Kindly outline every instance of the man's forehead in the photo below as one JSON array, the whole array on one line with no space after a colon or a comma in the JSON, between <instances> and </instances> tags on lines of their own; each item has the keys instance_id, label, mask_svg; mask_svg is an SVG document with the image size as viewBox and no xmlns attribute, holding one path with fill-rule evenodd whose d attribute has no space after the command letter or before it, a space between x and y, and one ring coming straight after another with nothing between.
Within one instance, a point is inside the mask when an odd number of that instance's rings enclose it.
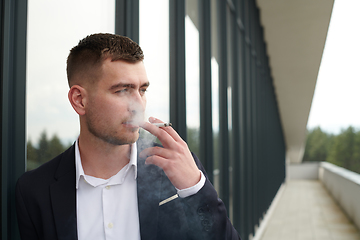
<instances>
[{"instance_id":1,"label":"man's forehead","mask_svg":"<svg viewBox=\"0 0 360 240\"><path fill-rule=\"evenodd\" d=\"M123 60L119 60L113 61L110 59L106 59L102 64L100 69L100 76L99 81L106 80L110 85L111 83L111 88L119 87L123 87L125 85L134 85L142 87L142 86L146 87L150 85L145 69L145 67L142 61L136 62L128 62Z\"/></svg>"}]
</instances>

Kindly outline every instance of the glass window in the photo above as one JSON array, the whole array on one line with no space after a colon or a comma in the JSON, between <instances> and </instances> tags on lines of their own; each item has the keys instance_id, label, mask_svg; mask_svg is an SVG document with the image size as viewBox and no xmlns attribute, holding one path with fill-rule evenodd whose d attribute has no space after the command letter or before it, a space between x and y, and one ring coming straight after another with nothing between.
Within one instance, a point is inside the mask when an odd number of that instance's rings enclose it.
<instances>
[{"instance_id":1,"label":"glass window","mask_svg":"<svg viewBox=\"0 0 360 240\"><path fill-rule=\"evenodd\" d=\"M212 115L213 131L214 161L213 172L214 180L213 184L217 192L220 193L220 164L219 141L219 132L220 128L219 121L219 75L218 52L218 45L217 10L217 0L211 0L211 41L212 47L211 45L212 57L211 64L212 86Z\"/></svg>"},{"instance_id":2,"label":"glass window","mask_svg":"<svg viewBox=\"0 0 360 240\"><path fill-rule=\"evenodd\" d=\"M219 148L219 128L220 130L219 123L219 67L218 63L215 58L216 57L212 57L211 63L212 85L212 119L213 137L213 141L214 151L213 149L214 157L214 167L213 165L214 173L213 171L214 176L214 180L213 184L218 193L219 193L220 181L219 174L220 176L220 171Z\"/></svg>"},{"instance_id":3,"label":"glass window","mask_svg":"<svg viewBox=\"0 0 360 240\"><path fill-rule=\"evenodd\" d=\"M194 152L198 156L201 158L199 151L200 140L199 132L200 134L200 76L199 55L200 51L199 44L198 15L198 1L191 0L187 0L186 3L185 32L186 42L185 41L186 61L186 105L187 127L187 140L190 150Z\"/></svg>"},{"instance_id":4,"label":"glass window","mask_svg":"<svg viewBox=\"0 0 360 240\"><path fill-rule=\"evenodd\" d=\"M170 118L169 111L169 32L169 0L155 0L151 1L145 0L140 0L140 45L144 52L145 57L144 62L150 83L150 86L147 93L147 104L146 117L155 117L160 119L163 121L168 122Z\"/></svg>"},{"instance_id":5,"label":"glass window","mask_svg":"<svg viewBox=\"0 0 360 240\"><path fill-rule=\"evenodd\" d=\"M70 49L77 44L79 40L92 33L105 32L114 33L115 13L115 0L109 0L105 1L87 0L74 1L70 0L55 1L41 0L28 0L27 56L27 139L28 143L27 162L27 168L32 169L56 156L75 141L79 133L79 124L78 117L67 99L68 88L66 73L66 60Z\"/></svg>"},{"instance_id":6,"label":"glass window","mask_svg":"<svg viewBox=\"0 0 360 240\"><path fill-rule=\"evenodd\" d=\"M229 209L228 209L231 222L233 219L233 179L233 166L234 166L232 153L234 150L234 143L232 140L232 135L234 134L233 129L233 122L232 101L233 101L232 97L233 87L234 76L233 69L234 71L233 60L233 38L234 30L233 26L235 18L228 5L226 9L227 25L227 60L228 82L227 94L228 100L228 129L229 133L228 137L230 157L229 162L228 176L229 182Z\"/></svg>"}]
</instances>

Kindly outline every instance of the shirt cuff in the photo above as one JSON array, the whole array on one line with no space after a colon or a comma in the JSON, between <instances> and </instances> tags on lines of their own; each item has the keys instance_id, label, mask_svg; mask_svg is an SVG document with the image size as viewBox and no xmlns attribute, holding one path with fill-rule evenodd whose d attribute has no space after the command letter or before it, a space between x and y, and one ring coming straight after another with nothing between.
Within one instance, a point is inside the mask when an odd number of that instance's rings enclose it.
<instances>
[{"instance_id":1,"label":"shirt cuff","mask_svg":"<svg viewBox=\"0 0 360 240\"><path fill-rule=\"evenodd\" d=\"M204 186L206 179L206 178L202 171L200 170L199 170L201 174L201 178L199 182L195 185L191 187L184 189L180 189L182 190L177 189L177 193L179 197L184 198L188 197L195 194Z\"/></svg>"}]
</instances>

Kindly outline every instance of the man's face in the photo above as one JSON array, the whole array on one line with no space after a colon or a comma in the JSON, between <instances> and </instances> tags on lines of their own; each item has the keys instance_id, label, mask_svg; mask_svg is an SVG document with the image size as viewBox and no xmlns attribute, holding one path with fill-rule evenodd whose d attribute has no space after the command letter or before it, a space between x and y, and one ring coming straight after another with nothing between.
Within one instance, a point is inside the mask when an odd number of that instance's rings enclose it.
<instances>
[{"instance_id":1,"label":"man's face","mask_svg":"<svg viewBox=\"0 0 360 240\"><path fill-rule=\"evenodd\" d=\"M119 145L134 143L139 138L139 122L144 120L144 113L146 105L145 93L149 84L143 62L131 63L123 61L116 61L112 62L107 58L102 64L100 79L94 84L92 84L88 91L89 95L88 102L85 112L86 126L92 135L108 143Z\"/></svg>"}]
</instances>

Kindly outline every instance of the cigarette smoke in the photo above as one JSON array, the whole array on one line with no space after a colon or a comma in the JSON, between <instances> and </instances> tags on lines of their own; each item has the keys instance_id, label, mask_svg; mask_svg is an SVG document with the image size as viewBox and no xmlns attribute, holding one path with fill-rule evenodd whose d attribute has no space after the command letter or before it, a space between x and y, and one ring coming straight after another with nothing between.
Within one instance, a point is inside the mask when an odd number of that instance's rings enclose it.
<instances>
[{"instance_id":1,"label":"cigarette smoke","mask_svg":"<svg viewBox=\"0 0 360 240\"><path fill-rule=\"evenodd\" d=\"M130 121L137 125L139 125L143 122L145 121L145 106L143 106L140 102L136 101L131 101L133 100L129 99L128 108L131 113L130 120Z\"/></svg>"},{"instance_id":2,"label":"cigarette smoke","mask_svg":"<svg viewBox=\"0 0 360 240\"><path fill-rule=\"evenodd\" d=\"M146 146L152 146L154 142L155 143L161 144L157 138L157 137L153 135L147 131L143 129L138 130L140 131L139 134L140 132L140 137L138 137L142 140L141 143L142 144Z\"/></svg>"},{"instance_id":3,"label":"cigarette smoke","mask_svg":"<svg viewBox=\"0 0 360 240\"><path fill-rule=\"evenodd\" d=\"M129 99L129 108L132 114L130 121L134 123L136 125L142 125L140 124L147 120L145 120L145 109L143 105L140 102L136 101L131 101L131 99ZM142 144L146 146L150 146L154 144L155 142L159 144L161 144L160 143L156 136L153 135L147 131L141 128L140 127L139 134L139 138L141 139L140 143L138 140L138 144Z\"/></svg>"}]
</instances>

